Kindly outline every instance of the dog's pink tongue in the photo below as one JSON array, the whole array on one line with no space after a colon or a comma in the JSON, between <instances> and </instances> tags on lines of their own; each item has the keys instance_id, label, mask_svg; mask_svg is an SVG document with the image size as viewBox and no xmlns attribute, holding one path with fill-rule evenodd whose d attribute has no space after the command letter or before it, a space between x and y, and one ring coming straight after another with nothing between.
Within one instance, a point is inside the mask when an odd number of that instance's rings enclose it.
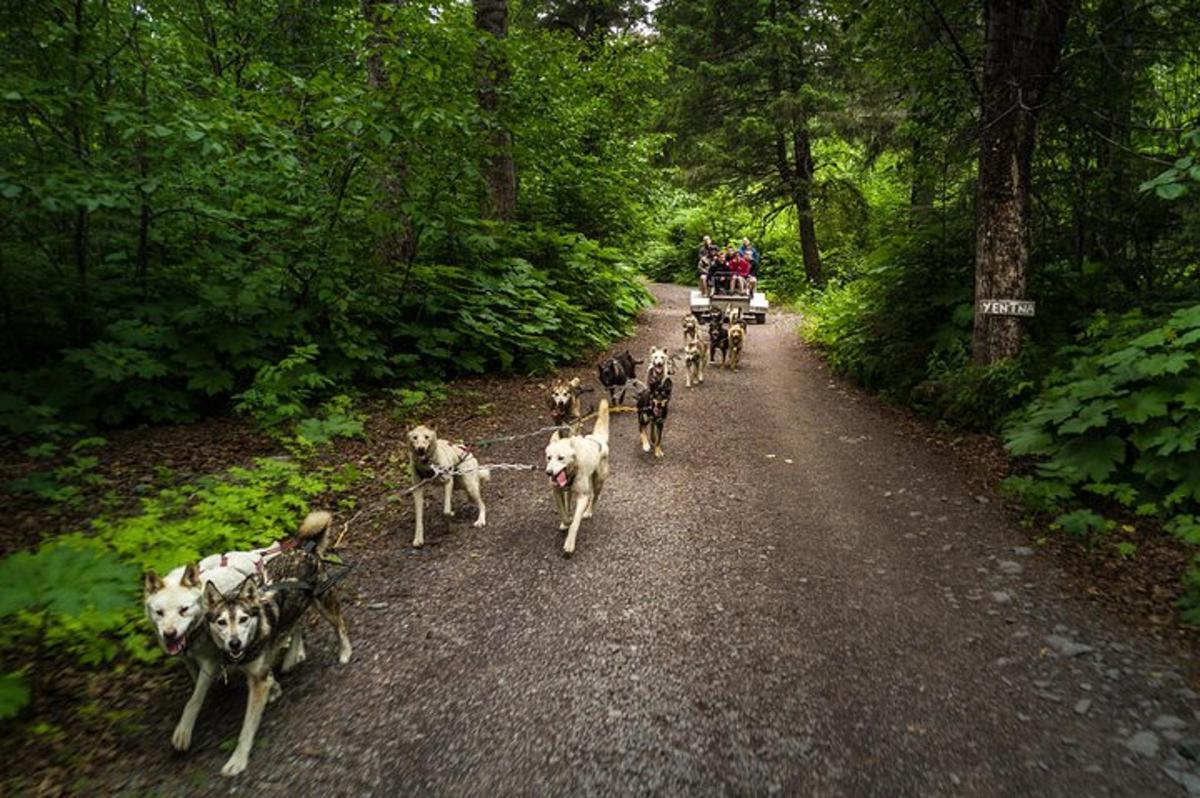
<instances>
[{"instance_id":1,"label":"dog's pink tongue","mask_svg":"<svg viewBox=\"0 0 1200 798\"><path fill-rule=\"evenodd\" d=\"M186 637L181 636L167 645L167 652L171 655L177 655L182 651L186 642Z\"/></svg>"},{"instance_id":2,"label":"dog's pink tongue","mask_svg":"<svg viewBox=\"0 0 1200 798\"><path fill-rule=\"evenodd\" d=\"M560 487L566 487L567 485L568 479L565 471L559 471L554 478L555 483Z\"/></svg>"}]
</instances>

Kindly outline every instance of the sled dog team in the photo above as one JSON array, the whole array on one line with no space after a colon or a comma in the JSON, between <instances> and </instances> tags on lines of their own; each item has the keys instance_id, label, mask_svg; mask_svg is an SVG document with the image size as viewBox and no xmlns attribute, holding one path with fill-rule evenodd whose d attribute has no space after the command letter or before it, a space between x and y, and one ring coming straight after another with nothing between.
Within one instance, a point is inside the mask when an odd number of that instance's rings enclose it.
<instances>
[{"instance_id":1,"label":"sled dog team","mask_svg":"<svg viewBox=\"0 0 1200 798\"><path fill-rule=\"evenodd\" d=\"M353 653L328 555L332 518L327 511L310 512L293 537L262 549L218 554L177 568L161 577L151 569L144 576L144 608L160 646L168 655L181 657L195 684L171 738L176 751L189 750L196 720L214 679L232 672L244 674L249 695L236 747L220 772L229 777L245 771L265 706L283 692L273 674L276 665L285 674L307 658L300 621L313 607L331 624L339 639L339 663L346 664ZM564 542L564 556L573 555L581 522L591 517L609 474L610 403L621 404L629 387L637 387L636 404L642 450L661 459L663 430L669 408L675 359L665 348L651 348L645 382L636 379L636 366L643 364L626 351L601 363L598 376L608 395L599 404L591 433L585 434L581 395L589 390L576 378L553 385L548 402L556 429L545 449L545 472L550 480ZM467 447L439 438L435 430L422 424L407 433L415 522L413 547L424 545L424 496L426 484L441 484L444 516L454 516L452 500L455 487L466 492L478 511L474 527L486 527L487 510L482 491L490 476ZM737 369L745 337L745 322L736 312L710 320L706 341L694 316L683 319L685 377L687 388L704 382L705 365L720 351L722 367Z\"/></svg>"}]
</instances>

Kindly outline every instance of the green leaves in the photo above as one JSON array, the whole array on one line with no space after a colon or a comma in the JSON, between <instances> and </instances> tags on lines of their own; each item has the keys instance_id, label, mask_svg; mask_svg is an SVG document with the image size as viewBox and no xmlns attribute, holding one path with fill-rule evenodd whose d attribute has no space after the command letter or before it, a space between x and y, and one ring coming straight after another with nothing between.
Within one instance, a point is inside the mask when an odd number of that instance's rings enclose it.
<instances>
[{"instance_id":1,"label":"green leaves","mask_svg":"<svg viewBox=\"0 0 1200 798\"><path fill-rule=\"evenodd\" d=\"M137 571L101 547L66 543L45 546L35 552L18 552L0 561L0 616L26 611L36 613L45 612L55 615L77 615L90 610L105 612L123 606L136 595Z\"/></svg>"},{"instance_id":2,"label":"green leaves","mask_svg":"<svg viewBox=\"0 0 1200 798\"><path fill-rule=\"evenodd\" d=\"M1089 536L1107 532L1112 525L1093 509L1081 506L1089 495L1102 497L1140 515L1167 515L1167 528L1185 541L1200 544L1200 529L1195 520L1200 503L1200 383L1196 358L1200 348L1200 304L1179 310L1150 329L1126 334L1124 323L1113 324L1110 339L1094 334L1085 349L1059 355L1071 359L1072 369L1053 378L1043 393L1012 419L1004 434L1010 453L1037 458L1035 473L1007 479L1005 488L1036 510L1063 511L1054 522L1070 535ZM1190 577L1195 596L1200 597L1199 570Z\"/></svg>"},{"instance_id":3,"label":"green leaves","mask_svg":"<svg viewBox=\"0 0 1200 798\"><path fill-rule=\"evenodd\" d=\"M29 703L31 696L28 688L20 673L0 674L0 721L14 717Z\"/></svg>"},{"instance_id":4,"label":"green leaves","mask_svg":"<svg viewBox=\"0 0 1200 798\"><path fill-rule=\"evenodd\" d=\"M1141 183L1140 190L1144 192L1153 191L1159 198L1170 201L1179 199L1189 192L1189 184L1200 183L1200 165L1194 156L1188 155L1178 159L1168 168L1152 179ZM1200 129L1183 137L1200 152Z\"/></svg>"},{"instance_id":5,"label":"green leaves","mask_svg":"<svg viewBox=\"0 0 1200 798\"><path fill-rule=\"evenodd\" d=\"M1073 536L1082 537L1097 532L1107 531L1111 527L1111 523L1095 512L1088 510L1081 510L1059 516L1054 522L1065 531Z\"/></svg>"}]
</instances>

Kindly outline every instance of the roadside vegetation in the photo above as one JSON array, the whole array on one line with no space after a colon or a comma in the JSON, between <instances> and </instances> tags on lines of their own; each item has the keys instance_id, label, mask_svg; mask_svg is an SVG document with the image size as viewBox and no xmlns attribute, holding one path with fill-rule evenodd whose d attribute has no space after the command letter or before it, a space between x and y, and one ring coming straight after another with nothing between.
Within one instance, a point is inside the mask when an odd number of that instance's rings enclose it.
<instances>
[{"instance_id":1,"label":"roadside vegetation","mask_svg":"<svg viewBox=\"0 0 1200 798\"><path fill-rule=\"evenodd\" d=\"M915 7L902 3L662 3L656 19L670 55L673 95L666 107L676 135L668 151L688 190L665 216L654 273L692 280L692 248L702 231L721 240L750 236L763 254L762 283L779 298L795 300L804 315L803 333L838 372L951 430L999 434L1014 461L1004 490L1029 508L1030 523L1085 542L1098 555L1134 561L1141 533L1175 535L1185 546L1200 543L1200 393L1200 81L1200 31L1187 3L1059 2L1032 4L1009 16L1003 3L937 2ZM978 299L1035 299L1034 319L981 316L974 311ZM1200 564L1185 575L1184 617L1200 620Z\"/></svg>"}]
</instances>

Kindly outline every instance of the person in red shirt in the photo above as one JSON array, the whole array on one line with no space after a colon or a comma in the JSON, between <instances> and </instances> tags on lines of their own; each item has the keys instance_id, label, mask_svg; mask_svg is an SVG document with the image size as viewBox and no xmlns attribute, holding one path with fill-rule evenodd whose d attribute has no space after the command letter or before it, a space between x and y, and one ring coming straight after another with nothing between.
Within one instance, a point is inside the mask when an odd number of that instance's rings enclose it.
<instances>
[{"instance_id":1,"label":"person in red shirt","mask_svg":"<svg viewBox=\"0 0 1200 798\"><path fill-rule=\"evenodd\" d=\"M734 252L729 261L729 267L733 275L732 284L734 292L746 293L748 285L747 280L751 271L751 262L739 252Z\"/></svg>"}]
</instances>

